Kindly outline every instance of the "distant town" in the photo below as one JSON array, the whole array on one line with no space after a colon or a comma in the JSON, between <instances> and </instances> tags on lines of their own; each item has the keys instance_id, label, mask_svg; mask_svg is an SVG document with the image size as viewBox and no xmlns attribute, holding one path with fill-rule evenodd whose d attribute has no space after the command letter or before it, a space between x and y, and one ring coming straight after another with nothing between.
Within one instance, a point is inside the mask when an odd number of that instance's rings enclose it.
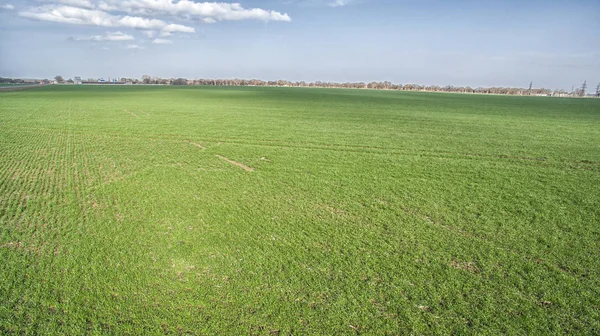
<instances>
[{"instance_id":1,"label":"distant town","mask_svg":"<svg viewBox=\"0 0 600 336\"><path fill-rule=\"evenodd\" d=\"M527 88L501 87L477 87L445 85L447 86L410 84L395 84L388 81L378 82L349 82L343 83L318 81L314 82L279 80L271 80L267 81L256 79L198 79L174 78L163 78L144 75L141 79L120 77L94 78L84 79L78 76L66 79L59 75L51 79L34 79L6 78L0 77L0 84L7 85L116 85L177 85L200 86L260 86L293 87L338 88L410 91L443 92L485 94L560 97L600 97L600 82L592 92L588 91L588 85L586 81L579 85L573 85L571 90L539 88L535 88L532 81Z\"/></svg>"}]
</instances>

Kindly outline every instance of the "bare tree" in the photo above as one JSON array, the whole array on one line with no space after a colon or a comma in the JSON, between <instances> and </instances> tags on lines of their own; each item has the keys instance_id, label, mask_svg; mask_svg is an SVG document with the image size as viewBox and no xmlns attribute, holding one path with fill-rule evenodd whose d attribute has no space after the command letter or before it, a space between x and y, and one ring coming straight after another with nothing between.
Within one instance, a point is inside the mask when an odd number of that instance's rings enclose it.
<instances>
[{"instance_id":1,"label":"bare tree","mask_svg":"<svg viewBox=\"0 0 600 336\"><path fill-rule=\"evenodd\" d=\"M64 83L65 80L64 79L61 75L59 75L55 76L55 78L56 82L60 83Z\"/></svg>"},{"instance_id":2,"label":"bare tree","mask_svg":"<svg viewBox=\"0 0 600 336\"><path fill-rule=\"evenodd\" d=\"M600 83L599 83L596 89L596 96L599 97L600 97Z\"/></svg>"},{"instance_id":3,"label":"bare tree","mask_svg":"<svg viewBox=\"0 0 600 336\"><path fill-rule=\"evenodd\" d=\"M529 95L531 95L532 91L533 82L531 81L529 85L528 94Z\"/></svg>"},{"instance_id":4,"label":"bare tree","mask_svg":"<svg viewBox=\"0 0 600 336\"><path fill-rule=\"evenodd\" d=\"M171 82L172 85L185 85L187 84L187 80L183 78L179 78Z\"/></svg>"},{"instance_id":5,"label":"bare tree","mask_svg":"<svg viewBox=\"0 0 600 336\"><path fill-rule=\"evenodd\" d=\"M585 96L585 94L587 87L587 81L584 81L581 88L580 92L580 96L583 97Z\"/></svg>"}]
</instances>

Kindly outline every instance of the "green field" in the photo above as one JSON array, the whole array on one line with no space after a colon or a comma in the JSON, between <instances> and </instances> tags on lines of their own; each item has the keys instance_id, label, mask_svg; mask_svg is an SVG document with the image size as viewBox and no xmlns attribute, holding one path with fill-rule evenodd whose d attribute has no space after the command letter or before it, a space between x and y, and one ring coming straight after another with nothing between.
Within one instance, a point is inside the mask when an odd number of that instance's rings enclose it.
<instances>
[{"instance_id":1,"label":"green field","mask_svg":"<svg viewBox=\"0 0 600 336\"><path fill-rule=\"evenodd\" d=\"M0 334L59 334L326 335L355 334L600 334L600 100L420 93L361 90L240 87L110 87L55 86L0 94Z\"/></svg>"}]
</instances>

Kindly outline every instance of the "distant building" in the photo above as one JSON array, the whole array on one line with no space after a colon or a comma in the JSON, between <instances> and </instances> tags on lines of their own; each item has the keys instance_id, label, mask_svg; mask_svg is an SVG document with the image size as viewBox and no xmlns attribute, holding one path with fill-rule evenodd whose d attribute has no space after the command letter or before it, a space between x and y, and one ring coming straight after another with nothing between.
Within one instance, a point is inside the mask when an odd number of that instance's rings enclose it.
<instances>
[{"instance_id":1,"label":"distant building","mask_svg":"<svg viewBox=\"0 0 600 336\"><path fill-rule=\"evenodd\" d=\"M81 77L77 76L75 77L74 78L74 84L79 85L83 84L82 83L82 81Z\"/></svg>"}]
</instances>

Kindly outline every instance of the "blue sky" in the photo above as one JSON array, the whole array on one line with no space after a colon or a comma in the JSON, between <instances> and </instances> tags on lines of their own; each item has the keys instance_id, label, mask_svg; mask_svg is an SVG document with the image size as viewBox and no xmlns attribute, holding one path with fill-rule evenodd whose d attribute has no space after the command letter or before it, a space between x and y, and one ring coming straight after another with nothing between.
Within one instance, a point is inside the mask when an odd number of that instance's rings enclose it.
<instances>
[{"instance_id":1,"label":"blue sky","mask_svg":"<svg viewBox=\"0 0 600 336\"><path fill-rule=\"evenodd\" d=\"M402 84L413 83L419 84L526 87L532 80L535 87L571 89L572 85L580 86L585 79L593 89L600 81L600 0L540 1L448 1L426 0L419 1L389 0L242 0L234 2L204 2L200 0L0 0L0 76L42 78L51 78L59 74L67 77L140 77L145 74L166 77L207 78L249 78L315 81L389 81Z\"/></svg>"}]
</instances>

